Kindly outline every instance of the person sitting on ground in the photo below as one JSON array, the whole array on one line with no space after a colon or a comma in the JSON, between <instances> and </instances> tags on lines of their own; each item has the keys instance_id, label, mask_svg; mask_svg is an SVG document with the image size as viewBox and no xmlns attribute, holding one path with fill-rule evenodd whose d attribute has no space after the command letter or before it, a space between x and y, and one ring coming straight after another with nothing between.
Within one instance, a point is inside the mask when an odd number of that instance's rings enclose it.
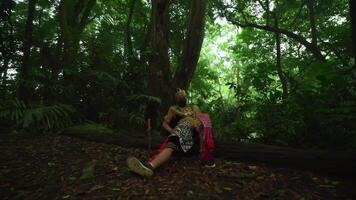
<instances>
[{"instance_id":1,"label":"person sitting on ground","mask_svg":"<svg viewBox=\"0 0 356 200\"><path fill-rule=\"evenodd\" d=\"M201 113L198 106L187 106L186 92L184 90L178 89L174 96L176 103L176 105L170 107L167 114L165 115L163 124L162 125L169 133L168 142L163 150L161 151L149 161L144 164L141 161L134 157L129 157L127 160L127 164L130 170L140 175L145 176L153 176L154 170L169 160L174 152L187 153L194 146L193 134L197 129L201 128L202 123L197 116ZM173 120L178 123L172 128L170 124Z\"/></svg>"}]
</instances>

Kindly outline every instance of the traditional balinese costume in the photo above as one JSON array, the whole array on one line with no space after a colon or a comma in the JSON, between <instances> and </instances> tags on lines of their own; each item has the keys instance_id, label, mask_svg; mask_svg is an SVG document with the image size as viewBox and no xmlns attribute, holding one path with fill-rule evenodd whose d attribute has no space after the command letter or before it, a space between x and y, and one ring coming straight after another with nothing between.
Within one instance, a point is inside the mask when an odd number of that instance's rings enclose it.
<instances>
[{"instance_id":1,"label":"traditional balinese costume","mask_svg":"<svg viewBox=\"0 0 356 200\"><path fill-rule=\"evenodd\" d=\"M177 106L170 107L168 114L164 117L173 119L171 125L174 129L173 133L167 136L162 143L156 153L152 156L150 160L152 160L162 151L166 148L171 148L177 152L186 153L190 152L194 152L193 146L197 147L200 153L201 160L205 162L214 158L214 144L212 132L212 128L210 119L209 115L205 113L200 113L197 116L192 107L187 107L183 111L183 109ZM174 116L167 116L172 115Z\"/></svg>"},{"instance_id":2,"label":"traditional balinese costume","mask_svg":"<svg viewBox=\"0 0 356 200\"><path fill-rule=\"evenodd\" d=\"M211 122L208 114L200 113L199 109L191 106L186 106L185 91L179 89L175 95L176 100L180 106L171 106L165 118L165 124L169 123L169 127L164 127L171 132L164 140L155 154L150 158L148 163L144 164L134 157L129 157L127 160L128 167L134 172L143 176L153 176L153 171L156 166L153 166L152 162L155 161L157 156L167 148L173 150L173 153L181 153L185 154L194 153L196 149L200 150L201 160L205 162L213 159L213 155L214 144L212 135ZM214 162L209 168L215 166ZM174 127L172 131L170 127ZM181 102L177 100L183 100Z\"/></svg>"}]
</instances>

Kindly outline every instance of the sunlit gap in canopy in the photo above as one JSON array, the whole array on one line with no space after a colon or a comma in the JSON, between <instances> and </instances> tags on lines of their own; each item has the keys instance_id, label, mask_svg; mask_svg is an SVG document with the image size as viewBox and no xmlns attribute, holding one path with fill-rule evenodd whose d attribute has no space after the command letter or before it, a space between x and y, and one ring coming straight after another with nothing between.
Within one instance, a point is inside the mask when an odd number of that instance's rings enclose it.
<instances>
[{"instance_id":1,"label":"sunlit gap in canopy","mask_svg":"<svg viewBox=\"0 0 356 200\"><path fill-rule=\"evenodd\" d=\"M235 39L237 34L240 33L241 29L235 26L230 23L224 18L215 15L216 17L213 23L207 23L205 33L205 37L203 43L198 66L212 72L217 75L217 80L203 80L210 83L213 87L214 92L220 94L220 97L228 101L232 101L234 96L233 91L228 88L230 87L225 84L228 82L236 82L236 76L238 65L238 61L232 57L232 49L236 44ZM209 101L214 97L209 97L205 101ZM197 94L192 94L193 99Z\"/></svg>"}]
</instances>

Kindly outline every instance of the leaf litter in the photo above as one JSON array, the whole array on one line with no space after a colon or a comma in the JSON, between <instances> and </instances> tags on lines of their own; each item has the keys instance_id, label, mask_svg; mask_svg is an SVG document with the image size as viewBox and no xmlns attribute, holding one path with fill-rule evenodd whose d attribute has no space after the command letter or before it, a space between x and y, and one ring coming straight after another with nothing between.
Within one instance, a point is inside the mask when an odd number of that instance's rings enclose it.
<instances>
[{"instance_id":1,"label":"leaf litter","mask_svg":"<svg viewBox=\"0 0 356 200\"><path fill-rule=\"evenodd\" d=\"M255 164L229 161L217 158L215 168L211 169L203 167L196 157L173 159L156 171L154 176L149 178L140 177L130 172L125 163L127 157L132 154L144 161L152 152L143 149L125 148L115 145L93 142L65 136L51 135L46 135L29 138L16 137L3 134L0 141L1 151L0 158L1 162L0 171L0 195L4 200L9 199L299 199L351 199L355 198L352 187L356 184L340 179L327 177L318 175L311 172L272 167L261 164Z\"/></svg>"}]
</instances>

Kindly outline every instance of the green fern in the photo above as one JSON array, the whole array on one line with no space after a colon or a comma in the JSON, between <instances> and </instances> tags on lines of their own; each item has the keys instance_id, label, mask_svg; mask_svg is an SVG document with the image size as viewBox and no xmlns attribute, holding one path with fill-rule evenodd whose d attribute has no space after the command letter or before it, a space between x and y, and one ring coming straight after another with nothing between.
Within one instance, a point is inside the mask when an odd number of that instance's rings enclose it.
<instances>
[{"instance_id":1,"label":"green fern","mask_svg":"<svg viewBox=\"0 0 356 200\"><path fill-rule=\"evenodd\" d=\"M17 128L25 129L29 129L37 131L47 131L52 132L55 130L62 129L71 125L72 125L72 121L71 116L75 113L75 109L72 106L64 104L44 105L33 105L27 106L21 101L17 99L13 99L4 103L0 106L0 118L9 120L14 122Z\"/></svg>"},{"instance_id":2,"label":"green fern","mask_svg":"<svg viewBox=\"0 0 356 200\"><path fill-rule=\"evenodd\" d=\"M129 116L129 120L130 124L134 124L132 125L137 126L144 127L146 125L146 121L144 117L144 116L139 113L130 113Z\"/></svg>"},{"instance_id":3,"label":"green fern","mask_svg":"<svg viewBox=\"0 0 356 200\"><path fill-rule=\"evenodd\" d=\"M14 99L14 100L7 102L3 102L0 106L0 118L4 118L13 121L17 121L21 119L23 117L24 111L26 108L25 104L17 99Z\"/></svg>"},{"instance_id":4,"label":"green fern","mask_svg":"<svg viewBox=\"0 0 356 200\"><path fill-rule=\"evenodd\" d=\"M135 111L131 111L128 115L128 119L130 124L134 127L145 127L147 124L145 117L145 107L144 105L148 103L156 103L161 104L161 99L157 97L153 96L146 95L142 94L137 94L139 95L132 95L127 98L127 102L137 105Z\"/></svg>"},{"instance_id":5,"label":"green fern","mask_svg":"<svg viewBox=\"0 0 356 200\"><path fill-rule=\"evenodd\" d=\"M146 95L142 94L138 95L132 95L127 98L128 101L134 101L147 102L145 103L151 102L155 102L160 104L161 103L161 99L157 97L153 96Z\"/></svg>"}]
</instances>

